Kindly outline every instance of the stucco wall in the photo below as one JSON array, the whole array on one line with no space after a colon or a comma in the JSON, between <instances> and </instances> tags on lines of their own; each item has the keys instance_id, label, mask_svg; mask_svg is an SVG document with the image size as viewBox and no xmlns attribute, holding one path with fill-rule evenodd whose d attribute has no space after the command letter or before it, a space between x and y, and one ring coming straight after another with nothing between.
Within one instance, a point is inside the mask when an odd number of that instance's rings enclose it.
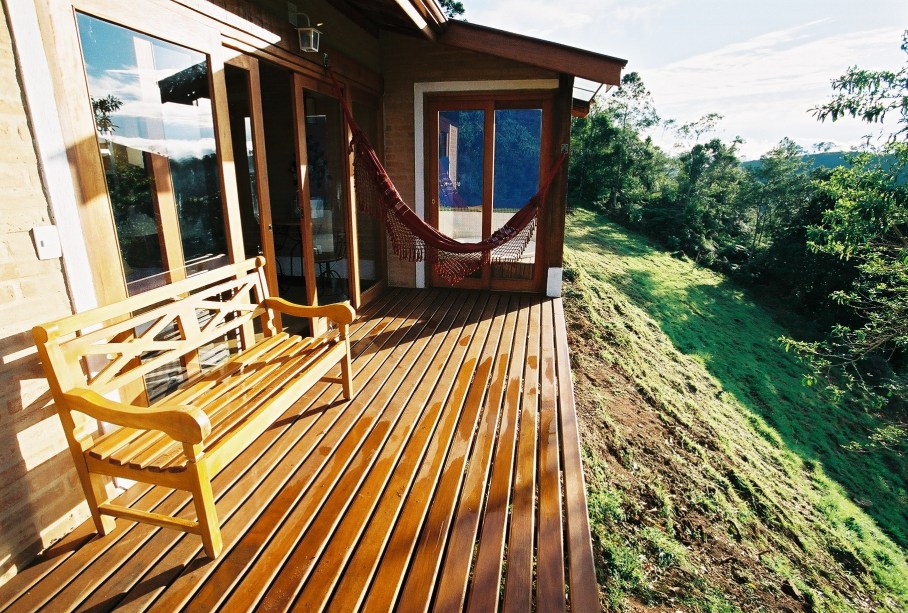
<instances>
[{"instance_id":1,"label":"stucco wall","mask_svg":"<svg viewBox=\"0 0 908 613\"><path fill-rule=\"evenodd\" d=\"M59 422L34 347L31 334L31 326L71 313L71 308L60 259L38 260L30 233L31 228L52 223L47 200L43 191L36 154L21 92L5 8L0 4L0 131L0 324L0 585L42 549L65 534L89 515Z\"/></svg>"},{"instance_id":2,"label":"stucco wall","mask_svg":"<svg viewBox=\"0 0 908 613\"><path fill-rule=\"evenodd\" d=\"M392 180L406 202L412 205L415 201L416 179L415 148L414 83L449 81L479 81L541 79L557 79L558 75L553 72L499 58L392 33L383 33L381 38L382 48L382 63L385 81L384 104L385 130L385 165ZM400 261L392 253L388 253L389 283L394 286L411 287L415 285L416 267L414 263Z\"/></svg>"}]
</instances>

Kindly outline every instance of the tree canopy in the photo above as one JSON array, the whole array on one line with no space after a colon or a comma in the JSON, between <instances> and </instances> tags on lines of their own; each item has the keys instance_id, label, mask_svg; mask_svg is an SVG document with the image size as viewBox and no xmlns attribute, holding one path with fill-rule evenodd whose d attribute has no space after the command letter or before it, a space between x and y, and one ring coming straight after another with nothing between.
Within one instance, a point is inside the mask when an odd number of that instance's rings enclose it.
<instances>
[{"instance_id":1,"label":"tree canopy","mask_svg":"<svg viewBox=\"0 0 908 613\"><path fill-rule=\"evenodd\" d=\"M465 9L463 3L457 0L439 0L442 8L448 18L456 18L461 16L465 13Z\"/></svg>"}]
</instances>

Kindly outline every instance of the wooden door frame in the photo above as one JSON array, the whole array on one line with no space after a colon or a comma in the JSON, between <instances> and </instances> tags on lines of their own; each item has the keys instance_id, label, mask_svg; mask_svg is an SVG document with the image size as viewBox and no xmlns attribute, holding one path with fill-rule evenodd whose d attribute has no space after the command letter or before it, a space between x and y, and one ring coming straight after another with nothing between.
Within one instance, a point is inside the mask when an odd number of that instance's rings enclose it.
<instances>
[{"instance_id":1,"label":"wooden door frame","mask_svg":"<svg viewBox=\"0 0 908 613\"><path fill-rule=\"evenodd\" d=\"M278 287L276 251L274 246L273 221L271 207L267 160L267 152L265 141L259 60L252 56L239 54L225 60L225 64L247 72L248 79L248 90L249 110L253 144L253 163L255 171L256 196L259 204L259 216L260 238L265 259L265 272L270 290L276 292ZM275 325L281 329L280 313L275 313Z\"/></svg>"},{"instance_id":2,"label":"wooden door frame","mask_svg":"<svg viewBox=\"0 0 908 613\"><path fill-rule=\"evenodd\" d=\"M485 110L484 127L484 152L494 152L494 111L507 109L542 108L542 129L540 147L540 182L544 180L555 158L552 148L553 141L555 92L548 90L507 90L465 94L461 93L439 92L427 94L424 106L425 175L427 179L424 183L425 220L437 229L439 224L438 179L438 135L437 114L443 110ZM544 290L547 257L545 240L540 238L546 231L546 222L549 217L544 211L551 206L551 194L543 205L544 209L537 218L533 279L493 279L490 266L483 266L481 279L467 277L457 285L462 288L504 291L538 292ZM482 223L484 237L497 228L492 228L494 173L494 154L484 155L483 166L484 170ZM431 286L447 286L447 284L430 270L427 278Z\"/></svg>"},{"instance_id":3,"label":"wooden door frame","mask_svg":"<svg viewBox=\"0 0 908 613\"><path fill-rule=\"evenodd\" d=\"M358 296L358 301L354 306L358 309L370 303L379 297L387 288L387 234L383 217L376 220L378 225L377 248L375 268L378 276L375 284L366 290L359 289ZM349 102L352 114L354 102L358 101L374 110L377 128L376 142L370 144L380 158L383 157L384 144L383 137L383 113L381 96L361 88L350 86L349 91ZM351 154L350 163L352 203L351 209L358 218L359 213L355 183L353 179L353 157ZM352 137L352 132L348 125L348 139ZM359 274L356 281L359 282Z\"/></svg>"}]
</instances>

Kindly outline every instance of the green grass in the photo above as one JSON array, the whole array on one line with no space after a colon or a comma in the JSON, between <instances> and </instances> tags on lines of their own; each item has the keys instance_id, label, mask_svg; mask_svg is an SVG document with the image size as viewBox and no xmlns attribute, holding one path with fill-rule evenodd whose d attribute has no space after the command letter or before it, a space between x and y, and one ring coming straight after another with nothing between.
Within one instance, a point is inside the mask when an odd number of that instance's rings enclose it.
<instances>
[{"instance_id":1,"label":"green grass","mask_svg":"<svg viewBox=\"0 0 908 613\"><path fill-rule=\"evenodd\" d=\"M908 609L908 475L905 440L881 446L878 433L886 427L873 413L845 404L834 404L817 390L803 385L806 368L776 340L798 333L779 324L798 321L792 314L759 306L746 292L724 277L671 256L649 242L582 209L569 216L567 234L565 299L584 435L591 511L606 605L618 609L627 601L681 603L692 610L752 610L768 599L795 600L816 610L850 610L870 604L877 609ZM634 436L634 419L609 415L616 402L646 406L650 430L665 440L643 441ZM721 550L730 550L742 569L698 570Z\"/></svg>"}]
</instances>

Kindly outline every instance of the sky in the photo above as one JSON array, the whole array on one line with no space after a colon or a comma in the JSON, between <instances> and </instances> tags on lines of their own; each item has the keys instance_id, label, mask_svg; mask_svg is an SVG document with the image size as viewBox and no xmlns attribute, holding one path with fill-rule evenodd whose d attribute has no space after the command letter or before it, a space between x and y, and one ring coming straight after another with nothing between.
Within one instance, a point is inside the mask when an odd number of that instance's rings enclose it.
<instances>
[{"instance_id":1,"label":"sky","mask_svg":"<svg viewBox=\"0 0 908 613\"><path fill-rule=\"evenodd\" d=\"M809 110L827 101L832 93L829 82L852 66L870 69L899 69L907 60L900 48L902 32L908 28L908 0L752 0L748 2L732 0L463 0L466 20L629 60L625 72L637 71L652 94L658 115L682 125L714 112L723 115L714 135L729 140L741 136L740 155L745 159L757 159L787 136L810 152L818 142L833 142L833 150L847 150L859 144L873 129L855 120L819 123ZM677 138L669 131L659 129L651 135L665 149L671 151Z\"/></svg>"}]
</instances>

